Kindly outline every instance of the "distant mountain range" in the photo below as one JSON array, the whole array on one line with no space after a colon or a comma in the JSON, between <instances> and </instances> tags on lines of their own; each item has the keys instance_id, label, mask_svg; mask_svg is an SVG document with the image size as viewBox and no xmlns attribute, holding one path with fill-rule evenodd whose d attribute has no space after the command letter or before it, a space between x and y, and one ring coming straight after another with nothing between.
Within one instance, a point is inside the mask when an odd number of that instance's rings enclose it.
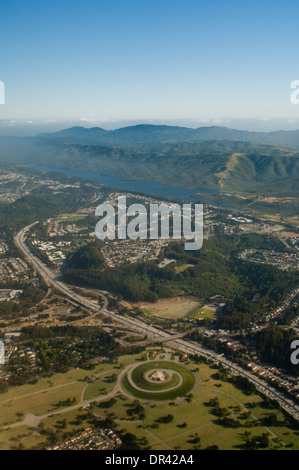
<instances>
[{"instance_id":1,"label":"distant mountain range","mask_svg":"<svg viewBox=\"0 0 299 470\"><path fill-rule=\"evenodd\" d=\"M118 145L142 143L170 143L197 142L219 140L237 141L248 142L258 144L266 144L290 147L299 149L299 130L291 131L257 132L245 131L216 126L193 129L185 127L160 125L150 125L146 124L127 127L108 131L98 127L91 128L75 127L50 134L43 134L38 137L49 141L78 143L94 145Z\"/></svg>"},{"instance_id":2,"label":"distant mountain range","mask_svg":"<svg viewBox=\"0 0 299 470\"><path fill-rule=\"evenodd\" d=\"M299 195L299 131L280 131L264 133L235 130L223 127L203 127L196 129L173 126L137 125L109 131L97 127L93 128L76 127L49 134L41 134L36 137L0 137L0 161L15 164L33 165L40 164L55 168L98 171L102 174L136 180L152 181L175 186L183 186L193 188L216 188L224 191L254 193L272 195Z\"/></svg>"}]
</instances>

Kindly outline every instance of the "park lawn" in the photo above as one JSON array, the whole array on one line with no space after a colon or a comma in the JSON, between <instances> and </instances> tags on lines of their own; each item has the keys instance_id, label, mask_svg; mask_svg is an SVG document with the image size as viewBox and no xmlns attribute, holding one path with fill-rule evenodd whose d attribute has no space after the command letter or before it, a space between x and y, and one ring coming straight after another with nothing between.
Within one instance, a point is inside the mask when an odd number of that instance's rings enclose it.
<instances>
[{"instance_id":1,"label":"park lawn","mask_svg":"<svg viewBox=\"0 0 299 470\"><path fill-rule=\"evenodd\" d=\"M230 383L217 380L212 377L218 370L206 364L192 364L194 369L198 369L201 377L202 385L195 394L191 403L184 402L178 405L141 403L145 410L144 424L148 429L139 428L140 424L135 415L132 419L126 414L127 404L132 404L134 399L118 396L115 405L106 410L94 406L93 411L99 416L112 415L117 421L118 429L123 429L140 437L146 437L151 448L158 450L168 450L167 446L160 442L159 439L165 440L173 448L180 446L181 449L192 449L195 444L189 442L191 434L197 433L201 440L201 449L211 445L217 445L222 449L240 448L245 441L242 435L246 429L253 436L267 432L266 428L257 423L251 427L242 426L247 420L240 420L240 415L244 410L238 401L245 405L249 403L256 403L255 408L249 408L249 412L260 418L274 412L282 422L284 415L278 410L265 408L262 397L256 394L247 395ZM56 374L50 378L42 379L38 384L15 387L5 394L0 395L0 401L8 397L20 396L35 391L42 391L35 395L0 404L0 425L22 421L24 417L18 417L15 413L32 413L40 415L56 410L53 406L57 402L75 396L78 402L85 384L84 377L107 371L107 377L113 373L119 374L126 365L140 361L145 358L145 353L136 355L128 355L120 358L121 369L119 365L105 364L99 364L92 370L75 369L64 374ZM0 449L12 447L21 440L26 449L37 446L45 442L46 438L35 433L27 427L23 426L0 432ZM60 430L62 419L67 418L67 427L64 431L75 431L88 426L86 412L81 408L42 420L45 426ZM229 408L231 412L231 417L240 421L241 425L238 429L225 428L215 424L217 417L211 414L211 408L203 404L215 397L219 398L221 407ZM285 426L277 427L268 426L270 430L288 445L293 443L293 449L299 450L299 436L297 431ZM174 417L173 422L168 424L159 424L158 429L150 429L150 425L157 419L171 413ZM81 424L75 424L74 420L77 415L85 416ZM271 448L285 448L271 440ZM102 382L102 376L93 384L87 384L95 387ZM115 387L115 382L108 384L103 381L103 387ZM176 427L184 422L188 423L186 428ZM240 412L234 412L235 405L241 408ZM62 388L52 389L51 387L64 384ZM88 393L96 393L96 390L91 388ZM14 437L24 435L15 442ZM75 380L82 380L71 384ZM248 421L254 421L252 417Z\"/></svg>"},{"instance_id":2,"label":"park lawn","mask_svg":"<svg viewBox=\"0 0 299 470\"><path fill-rule=\"evenodd\" d=\"M90 399L98 397L102 395L107 395L107 391L106 384L100 380L96 380L96 381L88 385L84 393L84 400L90 400Z\"/></svg>"},{"instance_id":3,"label":"park lawn","mask_svg":"<svg viewBox=\"0 0 299 470\"><path fill-rule=\"evenodd\" d=\"M23 420L23 418L17 417L15 413L21 413L25 416L28 412L38 415L42 415L55 410L54 404L64 399L75 397L78 403L79 402L81 394L87 382L83 381L85 377L108 371L118 374L121 370L109 363L102 363L96 365L92 370L80 369L74 369L62 374L55 374L49 378L40 379L37 384L27 384L17 387L13 387L7 392L0 395L0 426L11 424ZM122 357L122 364L126 365L132 362L138 358L140 359L140 355L128 355ZM108 392L114 388L115 384L102 383Z\"/></svg>"},{"instance_id":4,"label":"park lawn","mask_svg":"<svg viewBox=\"0 0 299 470\"><path fill-rule=\"evenodd\" d=\"M139 439L141 439L146 438L148 442L148 446L152 447L150 448L155 448L157 445L157 449L162 449L160 441L149 431L146 429L144 429L140 421L136 421L128 422L117 421L117 431L123 430L124 432L128 432L134 434Z\"/></svg>"},{"instance_id":5,"label":"park lawn","mask_svg":"<svg viewBox=\"0 0 299 470\"><path fill-rule=\"evenodd\" d=\"M21 426L16 428L7 430L1 431L0 438L0 450L10 450L17 447L21 443L27 451L28 450L35 446L40 445L45 441L45 437L40 435L26 426Z\"/></svg>"},{"instance_id":6,"label":"park lawn","mask_svg":"<svg viewBox=\"0 0 299 470\"><path fill-rule=\"evenodd\" d=\"M215 381L211 388L216 391L220 393L226 393L231 395L236 399L234 400L238 400L246 406L246 403L260 403L264 400L260 396L254 393L249 395L245 394L242 390L238 389L234 384L227 382ZM216 387L216 385L214 384L221 384L221 387ZM203 384L203 386L210 387L210 385Z\"/></svg>"},{"instance_id":7,"label":"park lawn","mask_svg":"<svg viewBox=\"0 0 299 470\"><path fill-rule=\"evenodd\" d=\"M218 396L221 406L226 408L239 406L241 410L238 414L231 414L236 420L245 409L246 403L258 403L262 402L262 398L255 394L247 395L230 383L217 380L211 377L218 371L205 364L194 365L194 369L198 369L200 374L203 386L196 392L192 402L183 404L176 406L161 404L156 404L153 406L145 405L145 425L149 426L156 419L167 414L172 414L175 418L173 422L166 425L161 424L158 429L151 430L161 438L166 438L177 435L183 431L175 426L186 422L186 415L188 419L187 427L183 430L187 431L215 420L215 416L210 413L210 409L204 405L209 399ZM194 409L200 410L195 414ZM219 383L222 387L216 387ZM115 411L112 407L111 411Z\"/></svg>"},{"instance_id":8,"label":"park lawn","mask_svg":"<svg viewBox=\"0 0 299 470\"><path fill-rule=\"evenodd\" d=\"M228 393L238 400L240 400L243 404L250 403L262 403L263 399L258 394L253 394L247 395L241 390L237 388L234 384L216 379L213 378L213 375L217 373L217 369L215 369L208 365L204 364L200 364L198 365L194 365L194 369L199 369L199 373L201 378L201 385L205 387L212 387L215 391ZM221 387L218 386L221 385Z\"/></svg>"},{"instance_id":9,"label":"park lawn","mask_svg":"<svg viewBox=\"0 0 299 470\"><path fill-rule=\"evenodd\" d=\"M278 438L288 446L291 445L291 449L294 450L299 450L299 436L298 431L290 431L290 428L289 428L282 426L269 426L268 429L278 436Z\"/></svg>"},{"instance_id":10,"label":"park lawn","mask_svg":"<svg viewBox=\"0 0 299 470\"><path fill-rule=\"evenodd\" d=\"M133 400L128 399L123 396L122 396L113 397L116 399L116 403L110 408L106 409L107 410L98 408L96 409L96 413L97 415L101 415L103 416L108 414L112 416L114 418L112 419L117 419L130 420L131 418L126 414L126 410L129 409L129 405L133 405Z\"/></svg>"},{"instance_id":11,"label":"park lawn","mask_svg":"<svg viewBox=\"0 0 299 470\"><path fill-rule=\"evenodd\" d=\"M263 400L262 399L260 402L256 404L257 405L252 408L250 408L250 412L251 412L259 419L264 417L270 414L275 414L279 420L283 420L284 418L284 416L282 412L276 409L268 408L269 407L265 406Z\"/></svg>"},{"instance_id":12,"label":"park lawn","mask_svg":"<svg viewBox=\"0 0 299 470\"><path fill-rule=\"evenodd\" d=\"M293 443L294 445L293 449L299 450L299 435L298 430L293 430L289 427L282 425L280 426L267 426L269 430L276 434L278 437L280 439L287 444ZM275 414L280 422L284 422L285 416L280 410L274 409L265 408L262 401L249 411L258 418L262 418L271 414Z\"/></svg>"},{"instance_id":13,"label":"park lawn","mask_svg":"<svg viewBox=\"0 0 299 470\"><path fill-rule=\"evenodd\" d=\"M220 450L236 450L242 448L245 442L243 434L246 430L250 432L252 437L260 435L266 432L265 428L257 426L253 428L241 427L235 429L229 428L225 428L219 425L212 423L199 429L194 429L189 435L177 436L175 439L167 440L167 443L173 447L185 450L189 450L194 448L194 445L199 445L188 441L194 439L196 433L200 439L200 448L204 449L205 448L212 445L217 445Z\"/></svg>"},{"instance_id":14,"label":"park lawn","mask_svg":"<svg viewBox=\"0 0 299 470\"><path fill-rule=\"evenodd\" d=\"M195 394L191 403L184 402L186 403L175 405L163 405L157 404L155 408L151 409L149 415L146 410L144 423L149 426L153 424L155 420L163 416L170 414L174 416L174 420L168 424L160 424L158 429L153 429L153 431L160 439L166 439L191 430L209 423L217 418L211 414L211 407L205 406L205 403L209 401L212 398L218 397L220 401L220 406L226 408L237 405L236 401L232 398L225 395L220 396L216 392L206 389L201 389ZM188 425L184 428L180 428L176 426L185 423Z\"/></svg>"},{"instance_id":15,"label":"park lawn","mask_svg":"<svg viewBox=\"0 0 299 470\"><path fill-rule=\"evenodd\" d=\"M167 406L155 405L155 407L150 409L150 415L148 415L148 407L146 407L145 420L145 424L150 425L158 417L164 416L171 413L174 417L174 421L167 425L161 424L158 429L151 430L161 439L167 439L179 434L216 420L217 418L210 413L210 408L204 405L210 398L219 397L221 407L230 408L232 418L240 420L241 426L235 430L222 427L213 423L218 429L218 442L221 442L221 448L229 448L230 436L226 440L225 436L237 431L241 429L248 430L254 435L260 435L268 430L258 422L249 429L241 425L247 421L255 422L253 416L244 421L240 419L240 415L244 412L244 407L237 401L241 401L245 408L247 403L257 403L257 406L248 410L254 415L261 418L266 414L275 413L282 422L284 414L277 410L267 410L259 405L264 401L259 395L253 394L249 396L240 391L232 384L226 382L222 382L222 388L213 387L209 388L203 387L195 394L191 404L186 403L176 406ZM268 427L275 434L283 441L287 444L293 444L293 449L298 449L299 441L298 435L287 427ZM216 371L205 365L200 365L200 372L201 378L207 380L209 386L219 382L208 378ZM176 424L181 424L187 422L187 427L182 429L176 427ZM232 407L240 406L240 412L234 412ZM279 445L272 441L272 447L279 447ZM237 439L235 445L243 444ZM211 440L207 440L207 445L212 445ZM175 442L174 446L180 445ZM228 392L231 396L226 395ZM220 435L223 433L224 438Z\"/></svg>"},{"instance_id":16,"label":"park lawn","mask_svg":"<svg viewBox=\"0 0 299 470\"><path fill-rule=\"evenodd\" d=\"M106 410L102 409L96 411L97 415L101 414L102 415L105 413L111 415L113 419L126 421L131 422L129 421L134 421L138 419L138 415L128 416L127 410L134 407L134 400L121 395L121 396L114 397L117 401L112 407ZM150 412L150 406L142 402L141 404L144 408Z\"/></svg>"},{"instance_id":17,"label":"park lawn","mask_svg":"<svg viewBox=\"0 0 299 470\"><path fill-rule=\"evenodd\" d=\"M45 390L54 387L63 385L67 385L77 380L82 381L85 377L110 370L114 367L109 363L101 364L96 365L94 369L90 370L84 369L74 369L69 371L65 373L54 374L49 378L43 378L39 380L36 384L26 384L19 386L11 387L7 392L0 394L0 404L5 400L10 399L29 394Z\"/></svg>"},{"instance_id":18,"label":"park lawn","mask_svg":"<svg viewBox=\"0 0 299 470\"><path fill-rule=\"evenodd\" d=\"M57 409L57 403L62 400L75 397L78 404L82 390L85 383L83 382L76 382L71 385L65 386L58 389L50 389L41 392L34 395L30 395L25 397L0 404L0 426L24 420L16 416L17 413L23 413L23 415L31 413L40 416L48 413Z\"/></svg>"},{"instance_id":19,"label":"park lawn","mask_svg":"<svg viewBox=\"0 0 299 470\"><path fill-rule=\"evenodd\" d=\"M131 355L127 355L121 356L119 361L118 365L121 364L122 366L122 368L130 364L134 364L133 363L146 360L146 353L145 351L142 353Z\"/></svg>"},{"instance_id":20,"label":"park lawn","mask_svg":"<svg viewBox=\"0 0 299 470\"><path fill-rule=\"evenodd\" d=\"M61 429L61 424L62 420L66 419L67 423L66 429L63 429L63 432L75 432L81 429L90 426L86 417L87 411L81 408L79 409L71 410L59 415L54 415L47 418L42 421L42 425L43 425L45 429L50 428L57 429L55 430ZM82 422L77 425L75 421L78 416L82 417Z\"/></svg>"},{"instance_id":21,"label":"park lawn","mask_svg":"<svg viewBox=\"0 0 299 470\"><path fill-rule=\"evenodd\" d=\"M152 446L151 449L154 450L168 451L170 450L170 446L167 445L162 443Z\"/></svg>"},{"instance_id":22,"label":"park lawn","mask_svg":"<svg viewBox=\"0 0 299 470\"><path fill-rule=\"evenodd\" d=\"M121 373L114 370L113 371L109 373L109 372L95 380L95 381L89 384L88 385L84 393L84 400L88 400L102 395L106 395L110 393L115 387L117 380L111 381L113 382L108 381L112 374L117 374Z\"/></svg>"},{"instance_id":23,"label":"park lawn","mask_svg":"<svg viewBox=\"0 0 299 470\"><path fill-rule=\"evenodd\" d=\"M41 449L45 447L46 439L45 435L40 434L37 432L30 429L28 436L23 439L22 442L26 450L27 449L28 450L37 448L37 450Z\"/></svg>"}]
</instances>

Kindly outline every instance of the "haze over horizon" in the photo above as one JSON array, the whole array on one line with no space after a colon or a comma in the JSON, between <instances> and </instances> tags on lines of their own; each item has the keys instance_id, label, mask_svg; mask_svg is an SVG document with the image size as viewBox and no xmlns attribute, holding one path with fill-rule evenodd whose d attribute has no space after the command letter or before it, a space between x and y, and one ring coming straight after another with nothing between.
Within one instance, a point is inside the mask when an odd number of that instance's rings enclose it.
<instances>
[{"instance_id":1,"label":"haze over horizon","mask_svg":"<svg viewBox=\"0 0 299 470\"><path fill-rule=\"evenodd\" d=\"M125 127L143 124L160 125L175 126L191 128L209 127L216 126L239 130L258 132L266 132L299 130L299 119L276 119L263 117L254 119L213 118L209 119L171 119L167 120L159 119L147 119L99 120L92 118L84 118L77 120L42 119L4 120L0 120L0 136L33 137L43 133L51 133L77 126L88 128L99 127L108 130L113 130Z\"/></svg>"}]
</instances>

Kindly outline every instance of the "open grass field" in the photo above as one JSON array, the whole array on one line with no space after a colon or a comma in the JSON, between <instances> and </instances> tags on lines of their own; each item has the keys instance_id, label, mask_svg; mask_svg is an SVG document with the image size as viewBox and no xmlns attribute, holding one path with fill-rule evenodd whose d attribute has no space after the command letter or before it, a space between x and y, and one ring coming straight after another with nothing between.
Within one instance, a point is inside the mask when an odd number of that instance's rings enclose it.
<instances>
[{"instance_id":1,"label":"open grass field","mask_svg":"<svg viewBox=\"0 0 299 470\"><path fill-rule=\"evenodd\" d=\"M0 450L18 449L21 444L21 448L29 449L45 442L45 438L39 434L30 429L26 426L21 426L15 429L10 429L5 431L1 431L0 436Z\"/></svg>"},{"instance_id":2,"label":"open grass field","mask_svg":"<svg viewBox=\"0 0 299 470\"><path fill-rule=\"evenodd\" d=\"M84 392L84 400L89 400L89 399L98 397L102 395L106 395L110 393L114 389L116 382L112 376L111 372L105 374L97 379L93 382L89 384L88 385ZM113 371L113 374L117 375L117 373Z\"/></svg>"},{"instance_id":3,"label":"open grass field","mask_svg":"<svg viewBox=\"0 0 299 470\"><path fill-rule=\"evenodd\" d=\"M193 449L199 445L202 449L215 445L224 450L244 448L248 434L252 437L266 433L270 440L269 449L282 449L292 448L299 451L299 427L290 424L281 411L270 407L260 395L245 393L232 383L220 380L215 375L218 368L205 364L189 364L193 371L197 369L201 379L201 385L193 390L191 401L184 398L174 403L168 395L168 401L157 402L150 399L140 402L144 410L141 416L127 412L136 406L136 396L131 398L118 394L110 407L106 409L96 404L92 409L92 413L98 417L110 416L115 420L116 430L123 430L135 434L142 448L148 447L158 450L181 449ZM42 420L41 425L46 429L50 429L54 432L74 432L89 425L88 411L83 408L86 402L80 406L83 390L85 399L103 398L109 401L109 391L106 399L100 394L102 386L111 389L116 383L105 383L105 379L113 374L119 375L127 365L134 364L146 359L146 352L139 354L119 357L119 364L99 364L91 371L76 369L63 374L56 374L50 378L43 379L34 385L26 385L13 388L4 394L0 394L0 449L11 449L21 447L27 449L43 447L47 437L40 432L42 428L21 424L27 413L35 413L38 417L49 411L49 416ZM227 416L237 422L237 427L225 427L209 404L210 400L216 398L219 402L219 407L226 410ZM76 396L77 409L61 408L57 406L58 402ZM266 425L264 420L274 416L279 421L274 426ZM86 380L89 375L104 374L91 383ZM150 369L157 364L169 362L156 360L148 362ZM159 420L168 415L172 416L171 422L164 424ZM8 429L3 429L4 422L13 423L16 427ZM170 362L171 368L178 367L189 370L183 365ZM52 415L53 410L58 410L60 414ZM66 428L62 428L63 420Z\"/></svg>"},{"instance_id":4,"label":"open grass field","mask_svg":"<svg viewBox=\"0 0 299 470\"><path fill-rule=\"evenodd\" d=\"M102 395L107 395L107 391L106 384L101 381L98 380L88 385L87 388L84 393L84 400L88 400Z\"/></svg>"},{"instance_id":5,"label":"open grass field","mask_svg":"<svg viewBox=\"0 0 299 470\"><path fill-rule=\"evenodd\" d=\"M200 439L200 448L206 448L211 445L213 446L217 445L222 450L227 450L242 449L246 441L244 435L245 429L236 433L235 429L221 427L211 422L206 425L200 426L189 432L178 437L167 440L167 444L176 449L182 450L192 450L196 441L196 437ZM251 436L257 436L262 434L266 431L261 427L256 426Z\"/></svg>"},{"instance_id":6,"label":"open grass field","mask_svg":"<svg viewBox=\"0 0 299 470\"><path fill-rule=\"evenodd\" d=\"M69 215L67 216L61 216L59 219L60 221L65 222L73 222L85 219L88 216L84 215Z\"/></svg>"},{"instance_id":7,"label":"open grass field","mask_svg":"<svg viewBox=\"0 0 299 470\"><path fill-rule=\"evenodd\" d=\"M150 429L145 428L140 421L135 421L123 423L121 420L116 420L118 427L118 429L127 432L137 435L140 440L145 438L148 442L148 446L152 449L167 450L168 448L167 446L163 447L163 443L152 433Z\"/></svg>"},{"instance_id":8,"label":"open grass field","mask_svg":"<svg viewBox=\"0 0 299 470\"><path fill-rule=\"evenodd\" d=\"M60 386L66 386L73 383L75 381L84 381L85 377L112 370L115 366L108 363L100 363L91 370L83 369L74 369L67 372L66 373L56 374L53 375L49 378L40 379L36 384L26 384L21 386L15 387L11 387L7 392L0 394L0 403L10 399L14 399L19 397L37 392L42 392L46 389L49 389ZM126 360L127 356L123 356L122 360Z\"/></svg>"},{"instance_id":9,"label":"open grass field","mask_svg":"<svg viewBox=\"0 0 299 470\"><path fill-rule=\"evenodd\" d=\"M46 390L39 393L25 396L6 402L0 402L0 426L7 425L13 423L17 420L23 419L23 416L30 413L37 415L43 415L51 412L59 408L58 402L74 398L76 403L79 401L84 384L84 382L76 382L59 388ZM22 417L17 416L22 414Z\"/></svg>"},{"instance_id":10,"label":"open grass field","mask_svg":"<svg viewBox=\"0 0 299 470\"><path fill-rule=\"evenodd\" d=\"M194 265L188 264L182 264L180 265L175 267L175 269L176 273L180 273L183 272L190 267Z\"/></svg>"},{"instance_id":11,"label":"open grass field","mask_svg":"<svg viewBox=\"0 0 299 470\"><path fill-rule=\"evenodd\" d=\"M294 449L299 449L299 443L298 430L282 425L277 427L263 426L262 421L256 420L275 414L282 424L285 416L278 410L271 410L265 407L263 400L259 395L254 394L248 395L227 382L220 382L213 378L215 371L206 365L200 365L199 369L204 385L195 393L191 402L184 401L180 404L150 403L143 403L145 416L141 423L137 416L131 418L130 428L138 437L151 435L148 440L152 449L160 450L169 449L194 449L198 437L200 441L200 448L217 445L222 450L243 449L246 442L246 431L251 437L260 436L265 433L270 436L270 449L285 449L292 445ZM218 397L221 408L225 408L229 412L229 417L240 423L236 428L225 427L219 423L219 419L208 404L210 400ZM111 413L115 412L119 429L127 428L124 420L128 420L126 412L131 400L119 398L117 403L108 411ZM159 424L158 421L162 416L173 415L173 421L167 424ZM249 416L245 419L243 413L249 410ZM253 404L253 408L248 408L248 404ZM157 439L157 444L153 442L153 437Z\"/></svg>"},{"instance_id":12,"label":"open grass field","mask_svg":"<svg viewBox=\"0 0 299 470\"><path fill-rule=\"evenodd\" d=\"M188 317L194 319L196 320L205 319L213 319L215 318L216 308L208 305L206 305L204 306L199 308Z\"/></svg>"},{"instance_id":13,"label":"open grass field","mask_svg":"<svg viewBox=\"0 0 299 470\"><path fill-rule=\"evenodd\" d=\"M195 312L201 305L200 301L196 297L188 296L183 297L177 297L169 299L160 299L156 303L152 303L142 302L135 305L141 308L146 314L157 316L166 319L174 319L174 320L186 317Z\"/></svg>"}]
</instances>

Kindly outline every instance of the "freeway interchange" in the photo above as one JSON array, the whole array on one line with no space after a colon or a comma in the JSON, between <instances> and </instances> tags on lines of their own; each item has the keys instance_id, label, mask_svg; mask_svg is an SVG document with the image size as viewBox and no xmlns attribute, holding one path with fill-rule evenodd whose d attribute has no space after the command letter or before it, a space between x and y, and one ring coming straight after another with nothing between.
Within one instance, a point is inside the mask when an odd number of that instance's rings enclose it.
<instances>
[{"instance_id":1,"label":"freeway interchange","mask_svg":"<svg viewBox=\"0 0 299 470\"><path fill-rule=\"evenodd\" d=\"M32 266L42 277L47 285L55 287L72 302L84 308L92 318L99 313L106 315L125 328L138 333L149 338L155 342L167 342L167 346L185 353L193 355L200 355L214 362L219 363L229 371L233 375L239 375L244 377L254 384L257 390L271 400L276 400L284 411L285 411L295 419L299 421L299 407L294 400L283 393L249 371L219 355L215 351L204 348L198 344L189 340L183 339L168 331L164 331L139 320L121 316L109 310L108 309L108 301L104 293L101 293L102 303L100 307L96 302L85 298L76 293L62 282L56 278L55 273L46 266L41 260L31 253L25 242L27 233L38 221L22 229L14 238L15 243L23 255Z\"/></svg>"}]
</instances>

